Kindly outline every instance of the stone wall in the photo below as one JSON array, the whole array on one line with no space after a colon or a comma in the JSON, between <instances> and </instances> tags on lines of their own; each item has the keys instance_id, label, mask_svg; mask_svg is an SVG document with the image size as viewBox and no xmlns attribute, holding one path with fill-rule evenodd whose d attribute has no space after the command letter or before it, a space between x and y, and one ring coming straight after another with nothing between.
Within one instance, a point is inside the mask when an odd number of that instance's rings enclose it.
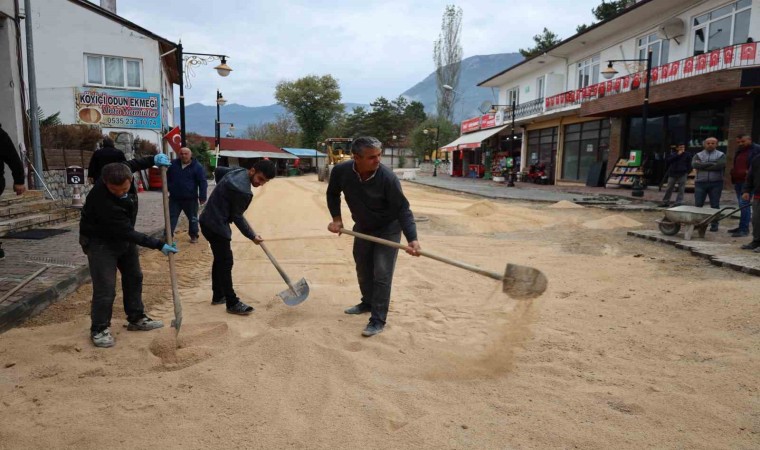
<instances>
[{"instance_id":1,"label":"stone wall","mask_svg":"<svg viewBox=\"0 0 760 450\"><path fill-rule=\"evenodd\" d=\"M52 192L56 199L65 198L70 200L73 196L73 185L68 185L66 182L66 170L51 170L44 172L44 181L48 189ZM79 185L81 194L83 199L92 187L92 185L87 184L83 185ZM46 198L50 198L49 194L45 191ZM85 169L85 180L87 176L87 169Z\"/></svg>"}]
</instances>

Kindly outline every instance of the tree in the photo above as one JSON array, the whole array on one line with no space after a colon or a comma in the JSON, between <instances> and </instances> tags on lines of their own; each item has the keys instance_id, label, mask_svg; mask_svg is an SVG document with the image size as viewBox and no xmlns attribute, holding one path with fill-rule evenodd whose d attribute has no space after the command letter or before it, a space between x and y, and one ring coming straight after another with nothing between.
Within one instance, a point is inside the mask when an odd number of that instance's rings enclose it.
<instances>
[{"instance_id":1,"label":"tree","mask_svg":"<svg viewBox=\"0 0 760 450\"><path fill-rule=\"evenodd\" d=\"M438 127L438 147L443 146L452 141L459 135L459 127L449 121L435 117L431 117L418 124L410 133L409 141L416 158L423 160L431 155L432 151L436 149L436 133L435 128ZM427 134L424 133L425 128L429 130Z\"/></svg>"},{"instance_id":2,"label":"tree","mask_svg":"<svg viewBox=\"0 0 760 450\"><path fill-rule=\"evenodd\" d=\"M302 146L302 132L295 119L292 115L288 114L278 115L275 121L256 125L249 125L244 132L244 137L249 139L266 141L278 147L287 147L289 148ZM313 142L311 145L304 148L313 148Z\"/></svg>"},{"instance_id":3,"label":"tree","mask_svg":"<svg viewBox=\"0 0 760 450\"><path fill-rule=\"evenodd\" d=\"M542 33L535 35L533 39L535 43L534 47L527 49L519 49L519 51L523 57L530 58L542 54L547 50L560 42L560 38L554 33L549 30L545 27Z\"/></svg>"},{"instance_id":4,"label":"tree","mask_svg":"<svg viewBox=\"0 0 760 450\"><path fill-rule=\"evenodd\" d=\"M630 6L634 5L636 0L615 0L607 1L603 0L601 4L591 10L596 19L600 21L604 21L614 17ZM589 25L583 24L576 27L577 34L586 31L593 23Z\"/></svg>"},{"instance_id":5,"label":"tree","mask_svg":"<svg viewBox=\"0 0 760 450\"><path fill-rule=\"evenodd\" d=\"M311 75L293 81L281 81L276 85L275 96L277 102L287 109L294 117L302 131L301 146L305 148L312 148L333 120L343 109L341 102L341 94L337 80L330 75L319 76Z\"/></svg>"},{"instance_id":6,"label":"tree","mask_svg":"<svg viewBox=\"0 0 760 450\"><path fill-rule=\"evenodd\" d=\"M214 154L209 143L199 134L190 132L192 133L187 133L186 140L187 146L191 151L193 156L206 170L208 175L211 173L210 168L210 164L215 155Z\"/></svg>"},{"instance_id":7,"label":"tree","mask_svg":"<svg viewBox=\"0 0 760 450\"><path fill-rule=\"evenodd\" d=\"M454 5L447 5L444 12L439 37L434 44L433 59L436 65L437 97L437 115L448 120L452 120L454 108L457 100L457 89L460 76L463 51L460 40L462 19L463 13L461 8ZM451 86L455 90L447 90L443 86Z\"/></svg>"}]
</instances>

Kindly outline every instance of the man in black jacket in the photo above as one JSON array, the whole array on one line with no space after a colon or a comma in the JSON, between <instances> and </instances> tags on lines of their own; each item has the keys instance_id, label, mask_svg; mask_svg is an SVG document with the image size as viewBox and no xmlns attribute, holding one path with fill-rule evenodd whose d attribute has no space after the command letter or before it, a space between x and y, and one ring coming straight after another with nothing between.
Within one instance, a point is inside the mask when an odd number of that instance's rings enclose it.
<instances>
[{"instance_id":1,"label":"man in black jacket","mask_svg":"<svg viewBox=\"0 0 760 450\"><path fill-rule=\"evenodd\" d=\"M122 162L126 161L126 157L122 151L115 148L115 144L113 139L107 137L103 139L101 148L94 152L90 160L88 168L88 177L90 184L94 184L100 177L102 168L106 165L115 162Z\"/></svg>"},{"instance_id":2,"label":"man in black jacket","mask_svg":"<svg viewBox=\"0 0 760 450\"><path fill-rule=\"evenodd\" d=\"M240 301L234 290L232 277L233 257L231 246L232 231L229 223L234 223L243 235L258 245L264 240L255 233L244 216L253 198L252 187L261 187L276 175L274 163L267 160L259 160L249 169L220 167L214 172L217 183L199 219L202 234L208 240L213 254L212 273L212 305L225 304L227 312L232 314L247 315L253 312L254 308Z\"/></svg>"},{"instance_id":3,"label":"man in black jacket","mask_svg":"<svg viewBox=\"0 0 760 450\"><path fill-rule=\"evenodd\" d=\"M353 230L399 243L403 232L408 242L407 253L419 257L420 245L417 239L416 225L409 204L402 191L399 180L390 169L380 164L381 144L375 137L361 137L353 141L351 147L353 159L336 165L332 170L327 190L327 206L333 219L327 230L338 234L343 226L340 195L342 191L355 223ZM389 307L392 281L398 249L355 238L353 248L353 253L359 285L362 297L360 303L345 310L346 314L372 313L368 324L361 334L367 337L383 332Z\"/></svg>"},{"instance_id":4,"label":"man in black jacket","mask_svg":"<svg viewBox=\"0 0 760 450\"><path fill-rule=\"evenodd\" d=\"M671 152L668 156L666 160L668 167L668 185L662 203L657 206L664 207L669 207L671 195L677 183L679 187L675 205L676 207L682 205L684 196L687 177L692 169L691 165L692 155L686 151L685 144L679 143L676 148L676 152Z\"/></svg>"},{"instance_id":5,"label":"man in black jacket","mask_svg":"<svg viewBox=\"0 0 760 450\"><path fill-rule=\"evenodd\" d=\"M9 135L4 131L0 124L0 174L0 196L3 192L5 187L5 165L7 164L11 171L13 182L13 189L17 196L24 193L26 189L24 182L24 173L23 166L15 146ZM4 259L5 255L4 250L0 246L0 259Z\"/></svg>"},{"instance_id":6,"label":"man in black jacket","mask_svg":"<svg viewBox=\"0 0 760 450\"><path fill-rule=\"evenodd\" d=\"M760 253L760 156L756 156L750 163L750 168L746 176L746 180L743 186L743 191L741 199L746 202L752 200L752 230L753 240L749 243L742 246L741 249L752 250L757 253Z\"/></svg>"},{"instance_id":7,"label":"man in black jacket","mask_svg":"<svg viewBox=\"0 0 760 450\"><path fill-rule=\"evenodd\" d=\"M160 154L153 157L136 159L122 163L112 163L103 167L101 176L91 191L82 210L80 224L80 244L88 258L89 268L93 284L93 292L91 314L91 339L96 347L110 347L114 345L114 339L109 330L115 293L116 271L121 271L124 307L128 322L127 331L146 331L163 327L162 321L150 319L145 313L142 298L142 276L137 245L160 250L166 255L177 252L176 247L134 230L138 209L137 192L132 181L132 173L154 166L169 166L170 162L166 155Z\"/></svg>"}]
</instances>

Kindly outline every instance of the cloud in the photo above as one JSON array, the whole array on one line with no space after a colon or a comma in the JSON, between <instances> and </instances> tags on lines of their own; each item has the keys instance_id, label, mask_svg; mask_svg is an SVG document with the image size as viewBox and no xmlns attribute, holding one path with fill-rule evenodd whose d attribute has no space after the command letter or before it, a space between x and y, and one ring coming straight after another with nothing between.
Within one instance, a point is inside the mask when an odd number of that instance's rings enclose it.
<instances>
[{"instance_id":1,"label":"cloud","mask_svg":"<svg viewBox=\"0 0 760 450\"><path fill-rule=\"evenodd\" d=\"M375 1L323 0L318 2L305 0L251 1L227 0L117 0L118 14L172 41L182 40L186 52L223 53L231 56L228 62L234 71L228 78L221 78L209 67L200 67L185 94L187 103L213 104L218 87L231 102L252 106L273 104L276 82L312 74L331 74L338 79L346 102L368 103L380 96L394 98L433 71L432 49L439 32L446 1ZM465 57L483 54L514 52L533 44L532 37L546 27L564 38L574 34L576 25L593 21L590 10L601 0L533 0L527 2L488 0L458 2L464 11L462 42Z\"/></svg>"}]
</instances>

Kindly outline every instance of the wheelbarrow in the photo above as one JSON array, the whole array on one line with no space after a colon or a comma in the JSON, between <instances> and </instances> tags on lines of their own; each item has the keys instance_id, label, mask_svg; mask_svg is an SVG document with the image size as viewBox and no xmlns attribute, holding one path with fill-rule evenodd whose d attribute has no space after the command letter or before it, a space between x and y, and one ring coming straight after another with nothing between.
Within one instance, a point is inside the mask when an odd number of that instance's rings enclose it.
<instances>
[{"instance_id":1,"label":"wheelbarrow","mask_svg":"<svg viewBox=\"0 0 760 450\"><path fill-rule=\"evenodd\" d=\"M687 240L691 240L694 230L697 230L699 237L704 238L707 228L711 223L718 222L750 206L749 204L742 207L726 207L716 211L711 208L705 208L690 206L680 206L664 210L665 217L657 221L659 229L664 235L671 236L676 235L680 230L682 225L687 226L683 236Z\"/></svg>"}]
</instances>

